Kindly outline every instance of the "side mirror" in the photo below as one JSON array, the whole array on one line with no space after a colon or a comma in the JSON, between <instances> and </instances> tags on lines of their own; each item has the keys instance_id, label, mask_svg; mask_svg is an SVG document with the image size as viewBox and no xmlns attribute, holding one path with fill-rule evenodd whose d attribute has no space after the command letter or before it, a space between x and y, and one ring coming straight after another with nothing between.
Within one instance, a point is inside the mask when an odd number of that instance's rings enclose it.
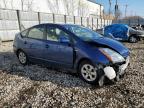
<instances>
[{"instance_id":1,"label":"side mirror","mask_svg":"<svg viewBox=\"0 0 144 108\"><path fill-rule=\"evenodd\" d=\"M61 43L65 43L69 44L70 42L69 38L65 36L60 36L59 39L60 44Z\"/></svg>"}]
</instances>

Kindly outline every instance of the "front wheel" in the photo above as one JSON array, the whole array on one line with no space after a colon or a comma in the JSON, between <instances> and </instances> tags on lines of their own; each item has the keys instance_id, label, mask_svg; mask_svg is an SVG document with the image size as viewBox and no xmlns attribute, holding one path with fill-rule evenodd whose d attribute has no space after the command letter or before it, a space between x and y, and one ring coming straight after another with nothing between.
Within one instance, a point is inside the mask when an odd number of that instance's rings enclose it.
<instances>
[{"instance_id":1,"label":"front wheel","mask_svg":"<svg viewBox=\"0 0 144 108\"><path fill-rule=\"evenodd\" d=\"M90 84L96 84L98 81L99 77L99 73L98 73L96 68L95 67L91 62L87 61L82 61L84 62L80 63L78 71L79 75L80 75L81 79Z\"/></svg>"},{"instance_id":2,"label":"front wheel","mask_svg":"<svg viewBox=\"0 0 144 108\"><path fill-rule=\"evenodd\" d=\"M26 65L28 63L28 59L26 54L22 51L20 51L22 50L18 51L17 55L20 63L23 65Z\"/></svg>"},{"instance_id":3,"label":"front wheel","mask_svg":"<svg viewBox=\"0 0 144 108\"><path fill-rule=\"evenodd\" d=\"M129 42L134 43L136 43L138 41L137 37L133 36L130 36L129 38Z\"/></svg>"}]
</instances>

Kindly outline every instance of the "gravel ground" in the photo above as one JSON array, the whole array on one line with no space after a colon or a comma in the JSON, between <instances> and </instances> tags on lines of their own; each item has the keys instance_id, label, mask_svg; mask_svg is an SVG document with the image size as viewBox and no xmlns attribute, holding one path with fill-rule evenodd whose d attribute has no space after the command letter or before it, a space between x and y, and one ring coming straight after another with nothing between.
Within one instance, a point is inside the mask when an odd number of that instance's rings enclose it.
<instances>
[{"instance_id":1,"label":"gravel ground","mask_svg":"<svg viewBox=\"0 0 144 108\"><path fill-rule=\"evenodd\" d=\"M114 84L108 84L100 88L100 87L96 86L92 86L80 80L78 76L71 74L67 72L58 71L50 69L35 65L31 65L23 67L24 66L20 65L16 57L13 53L12 48L12 42L1 43L0 50L0 107L17 108L47 108L57 107L76 108L80 108L78 107L85 108L91 107L100 108L98 107L105 108L144 108L144 46L143 42L141 42L134 44L129 43L125 43L127 47L131 49L131 63L129 67L126 71L124 78L118 82Z\"/></svg>"}]
</instances>

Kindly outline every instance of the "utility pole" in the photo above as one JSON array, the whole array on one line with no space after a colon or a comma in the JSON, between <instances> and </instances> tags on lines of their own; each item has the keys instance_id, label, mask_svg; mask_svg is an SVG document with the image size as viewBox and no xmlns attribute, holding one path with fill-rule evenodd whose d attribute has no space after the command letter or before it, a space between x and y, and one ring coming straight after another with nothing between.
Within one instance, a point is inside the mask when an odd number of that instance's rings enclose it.
<instances>
[{"instance_id":1,"label":"utility pole","mask_svg":"<svg viewBox=\"0 0 144 108\"><path fill-rule=\"evenodd\" d=\"M116 0L116 5L118 5L118 1Z\"/></svg>"},{"instance_id":2,"label":"utility pole","mask_svg":"<svg viewBox=\"0 0 144 108\"><path fill-rule=\"evenodd\" d=\"M115 11L115 17L117 20L118 16L118 0L116 0Z\"/></svg>"},{"instance_id":3,"label":"utility pole","mask_svg":"<svg viewBox=\"0 0 144 108\"><path fill-rule=\"evenodd\" d=\"M109 0L109 17L111 14L111 3L112 5L111 1L112 0Z\"/></svg>"},{"instance_id":4,"label":"utility pole","mask_svg":"<svg viewBox=\"0 0 144 108\"><path fill-rule=\"evenodd\" d=\"M125 8L125 19L127 16L127 9L128 5L126 3Z\"/></svg>"},{"instance_id":5,"label":"utility pole","mask_svg":"<svg viewBox=\"0 0 144 108\"><path fill-rule=\"evenodd\" d=\"M100 3L100 18L102 18L102 5Z\"/></svg>"}]
</instances>

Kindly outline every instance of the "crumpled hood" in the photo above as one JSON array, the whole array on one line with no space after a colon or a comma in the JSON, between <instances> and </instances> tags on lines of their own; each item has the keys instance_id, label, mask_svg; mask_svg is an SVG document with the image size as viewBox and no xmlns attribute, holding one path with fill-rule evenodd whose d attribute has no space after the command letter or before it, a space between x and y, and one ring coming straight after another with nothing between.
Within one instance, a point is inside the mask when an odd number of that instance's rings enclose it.
<instances>
[{"instance_id":1,"label":"crumpled hood","mask_svg":"<svg viewBox=\"0 0 144 108\"><path fill-rule=\"evenodd\" d=\"M121 43L115 40L109 38L103 37L96 39L91 42L93 42L100 45L108 47L116 51L124 57L127 57L129 55L129 51L127 47L126 47Z\"/></svg>"},{"instance_id":2,"label":"crumpled hood","mask_svg":"<svg viewBox=\"0 0 144 108\"><path fill-rule=\"evenodd\" d=\"M130 35L135 34L139 36L140 35L144 35L144 31L140 30L130 29L129 30Z\"/></svg>"},{"instance_id":3,"label":"crumpled hood","mask_svg":"<svg viewBox=\"0 0 144 108\"><path fill-rule=\"evenodd\" d=\"M137 30L137 34L140 35L144 35L144 31L140 30Z\"/></svg>"}]
</instances>

